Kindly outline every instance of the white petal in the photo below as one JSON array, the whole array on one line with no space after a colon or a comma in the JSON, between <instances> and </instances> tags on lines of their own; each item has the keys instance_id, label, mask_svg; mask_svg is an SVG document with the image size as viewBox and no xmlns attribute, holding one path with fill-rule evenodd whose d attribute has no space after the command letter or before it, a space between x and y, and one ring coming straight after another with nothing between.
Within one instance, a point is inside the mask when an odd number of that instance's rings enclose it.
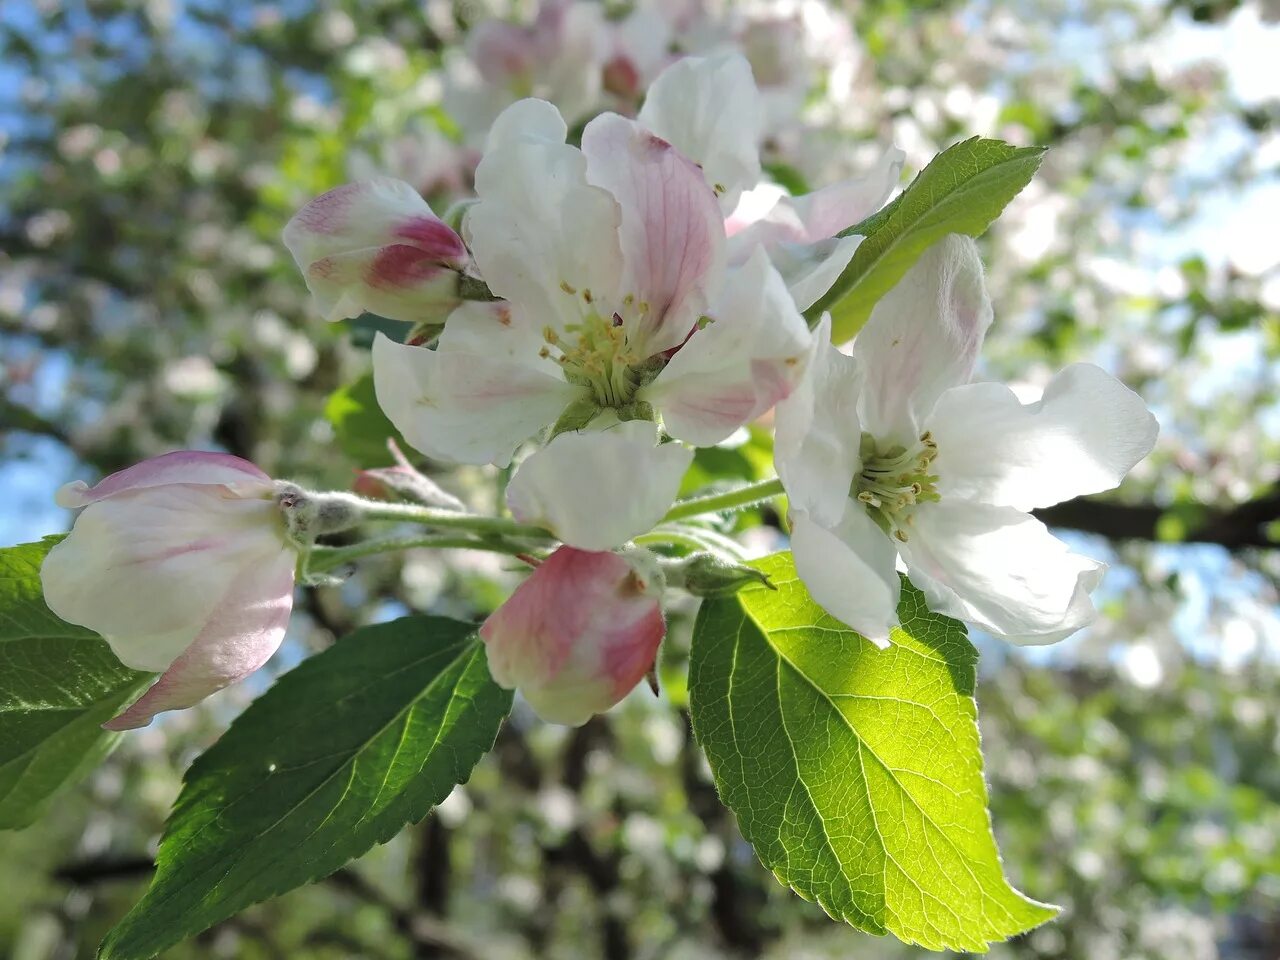
<instances>
[{"instance_id":1,"label":"white petal","mask_svg":"<svg viewBox=\"0 0 1280 960\"><path fill-rule=\"evenodd\" d=\"M775 465L793 507L825 526L837 525L846 507L853 479L861 470L860 450L861 428L856 411L861 383L856 362L830 345L830 316L825 314L814 333L815 351L806 374L793 394L778 404L775 419Z\"/></svg>"},{"instance_id":2,"label":"white petal","mask_svg":"<svg viewBox=\"0 0 1280 960\"><path fill-rule=\"evenodd\" d=\"M556 106L544 100L527 97L512 104L499 115L490 128L485 147L486 153L515 145L540 142L552 145L564 145L567 137L567 126Z\"/></svg>"},{"instance_id":3,"label":"white petal","mask_svg":"<svg viewBox=\"0 0 1280 960\"><path fill-rule=\"evenodd\" d=\"M465 463L507 465L517 446L551 423L582 391L562 380L533 367L530 363L458 351L434 350L396 343L379 333L373 346L374 384L379 406L408 442L423 453L434 458Z\"/></svg>"},{"instance_id":4,"label":"white petal","mask_svg":"<svg viewBox=\"0 0 1280 960\"><path fill-rule=\"evenodd\" d=\"M642 125L667 141L702 167L707 182L720 197L721 210L727 214L734 209L742 192L754 186L760 180L759 146L762 136L763 108L749 64L739 53L708 58L687 57L666 68L652 83L637 119Z\"/></svg>"},{"instance_id":5,"label":"white petal","mask_svg":"<svg viewBox=\"0 0 1280 960\"><path fill-rule=\"evenodd\" d=\"M230 585L245 569L259 568L284 553L293 558L280 536L277 508L269 501L224 496L220 487L177 484L118 494L87 506L78 516L71 532L48 554L41 571L45 598L51 610L64 620L91 628L102 635L125 664L141 670L163 670L193 641Z\"/></svg>"},{"instance_id":6,"label":"white petal","mask_svg":"<svg viewBox=\"0 0 1280 960\"><path fill-rule=\"evenodd\" d=\"M655 527L671 506L694 452L680 443L657 444L654 424L631 420L606 429L561 434L522 463L507 487L507 500L513 514L520 522L541 526L566 543L583 550L599 551L613 549Z\"/></svg>"},{"instance_id":7,"label":"white petal","mask_svg":"<svg viewBox=\"0 0 1280 960\"><path fill-rule=\"evenodd\" d=\"M811 244L834 237L840 232L862 221L880 208L898 183L905 155L900 149L892 148L885 152L871 172L865 177L847 179L801 196L780 195L767 211L743 225L733 238L754 244L761 243L767 246L783 241L795 244ZM739 212L735 211L735 221L741 223ZM761 190L762 196L771 191Z\"/></svg>"},{"instance_id":8,"label":"white petal","mask_svg":"<svg viewBox=\"0 0 1280 960\"><path fill-rule=\"evenodd\" d=\"M606 191L586 182L586 160L581 151L547 136L563 130L563 122L553 124L550 104L526 100L512 105L499 117L491 136L491 145L476 171L476 190L480 200L467 211L465 226L474 258L491 290L524 310L537 331L549 326L562 333L566 324L576 322L588 309L584 296L613 303L623 277L618 235L620 216L616 200Z\"/></svg>"},{"instance_id":9,"label":"white petal","mask_svg":"<svg viewBox=\"0 0 1280 960\"><path fill-rule=\"evenodd\" d=\"M829 613L880 647L888 647L890 629L897 621L897 608L901 584L895 566L897 554L888 536L875 525L862 506L846 498L847 508L840 522L831 528L821 525L799 510L793 515L792 548L797 571L815 601Z\"/></svg>"},{"instance_id":10,"label":"white petal","mask_svg":"<svg viewBox=\"0 0 1280 960\"><path fill-rule=\"evenodd\" d=\"M885 152L872 172L867 177L848 179L799 197L781 196L767 213L732 236L729 245L730 263L740 263L756 246L763 246L782 275L800 310L806 310L828 290L848 264L863 238L859 236L837 237L840 232L856 224L880 208L898 182L904 157L903 151L891 149Z\"/></svg>"},{"instance_id":11,"label":"white petal","mask_svg":"<svg viewBox=\"0 0 1280 960\"><path fill-rule=\"evenodd\" d=\"M947 389L968 382L993 315L975 242L970 238L952 234L931 247L875 307L868 322L854 341L853 354L860 362L866 380L864 400L861 409L863 428L877 438L906 444L914 441L940 395Z\"/></svg>"},{"instance_id":12,"label":"white petal","mask_svg":"<svg viewBox=\"0 0 1280 960\"><path fill-rule=\"evenodd\" d=\"M1023 405L1005 385L983 382L955 388L944 394L928 423L940 452L933 465L943 496L1011 506L1025 511L1116 487L1131 468L1152 450L1159 427L1140 397L1109 374L1092 364L1078 364L1067 367L1050 382L1040 401Z\"/></svg>"},{"instance_id":13,"label":"white petal","mask_svg":"<svg viewBox=\"0 0 1280 960\"><path fill-rule=\"evenodd\" d=\"M221 597L196 637L143 696L121 714L104 725L107 729L122 730L146 726L157 713L193 706L211 694L249 675L267 662L283 640L292 608L295 557L286 549L268 563L246 567Z\"/></svg>"},{"instance_id":14,"label":"white petal","mask_svg":"<svg viewBox=\"0 0 1280 960\"><path fill-rule=\"evenodd\" d=\"M722 295L710 311L713 321L691 335L656 379L639 394L661 411L665 428L674 437L702 447L720 442L788 396L802 377L812 349L813 337L778 275L762 251L757 251L748 262L727 276Z\"/></svg>"},{"instance_id":15,"label":"white petal","mask_svg":"<svg viewBox=\"0 0 1280 960\"><path fill-rule=\"evenodd\" d=\"M1105 564L1074 554L1036 519L1013 508L946 499L938 503L925 503L916 508L909 541L898 546L913 583L923 592L932 610L975 624L995 636L1020 644L1049 644L1064 638L1097 618L1089 595L1105 573Z\"/></svg>"},{"instance_id":16,"label":"white petal","mask_svg":"<svg viewBox=\"0 0 1280 960\"><path fill-rule=\"evenodd\" d=\"M848 265L864 238L859 235L821 241L808 245L780 243L770 248L770 257L783 277L798 309L806 310L828 291Z\"/></svg>"}]
</instances>

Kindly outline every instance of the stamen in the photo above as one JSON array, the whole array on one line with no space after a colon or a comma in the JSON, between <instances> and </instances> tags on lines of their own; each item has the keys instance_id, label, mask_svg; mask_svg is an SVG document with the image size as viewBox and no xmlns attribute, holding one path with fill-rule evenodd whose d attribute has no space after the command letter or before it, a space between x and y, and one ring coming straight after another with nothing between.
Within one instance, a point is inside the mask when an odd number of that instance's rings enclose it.
<instances>
[{"instance_id":1,"label":"stamen","mask_svg":"<svg viewBox=\"0 0 1280 960\"><path fill-rule=\"evenodd\" d=\"M882 447L871 435L864 433L859 441L863 467L851 486L851 495L866 507L873 520L888 534L900 542L908 542L915 507L922 502L937 502L941 499L936 487L939 477L930 472L930 465L939 452L930 432L920 435L919 441L908 448L898 443Z\"/></svg>"}]
</instances>

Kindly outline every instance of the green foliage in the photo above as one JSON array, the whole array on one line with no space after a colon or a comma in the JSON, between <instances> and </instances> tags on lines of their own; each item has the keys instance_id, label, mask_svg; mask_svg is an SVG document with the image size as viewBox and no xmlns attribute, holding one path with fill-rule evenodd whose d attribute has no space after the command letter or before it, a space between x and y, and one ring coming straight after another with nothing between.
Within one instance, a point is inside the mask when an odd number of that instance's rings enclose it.
<instances>
[{"instance_id":1,"label":"green foliage","mask_svg":"<svg viewBox=\"0 0 1280 960\"><path fill-rule=\"evenodd\" d=\"M190 767L161 844L155 878L146 896L107 937L100 950L101 958L147 958L256 902L327 875L424 816L460 782L491 747L512 699L490 679L483 650L469 625L440 618L410 617L358 630L289 673L249 707L218 742Z\"/></svg>"},{"instance_id":2,"label":"green foliage","mask_svg":"<svg viewBox=\"0 0 1280 960\"><path fill-rule=\"evenodd\" d=\"M1000 141L972 137L947 149L934 158L898 198L878 212L842 234L866 237L833 287L805 313L812 323L826 311L832 312L832 340L839 344L852 338L865 323L878 300L895 285L925 250L950 233L980 236L1000 214L1008 203L1028 184L1039 167L1045 151L1039 147L1017 148Z\"/></svg>"},{"instance_id":3,"label":"green foliage","mask_svg":"<svg viewBox=\"0 0 1280 960\"><path fill-rule=\"evenodd\" d=\"M922 595L906 582L891 646L883 651L821 611L798 581L789 553L758 562L778 591L749 586L735 598L705 604L695 627L691 659L690 696L694 731L709 760L722 799L736 813L741 831L779 880L853 926L877 934L889 933L928 948L985 951L989 943L1021 933L1055 916L1056 909L1027 899L1006 882L990 826L973 696L977 656L960 623L927 611Z\"/></svg>"},{"instance_id":4,"label":"green foliage","mask_svg":"<svg viewBox=\"0 0 1280 960\"><path fill-rule=\"evenodd\" d=\"M150 675L123 667L97 633L58 619L44 603L39 571L44 558L59 538L53 538L0 550L0 829L23 827L38 819L57 789L74 782L105 756L118 738L100 727L138 692Z\"/></svg>"},{"instance_id":5,"label":"green foliage","mask_svg":"<svg viewBox=\"0 0 1280 960\"><path fill-rule=\"evenodd\" d=\"M377 404L372 373L368 373L353 382L334 391L325 403L325 417L333 424L339 447L360 466L383 466L392 463L392 458L387 447L387 440L393 438L403 444L399 434Z\"/></svg>"}]
</instances>

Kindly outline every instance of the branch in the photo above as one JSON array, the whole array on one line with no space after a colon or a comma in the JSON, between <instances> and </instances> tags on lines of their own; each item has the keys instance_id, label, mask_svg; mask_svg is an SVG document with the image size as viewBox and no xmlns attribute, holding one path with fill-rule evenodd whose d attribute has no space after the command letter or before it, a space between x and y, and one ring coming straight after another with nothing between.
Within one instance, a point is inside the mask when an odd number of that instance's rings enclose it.
<instances>
[{"instance_id":1,"label":"branch","mask_svg":"<svg viewBox=\"0 0 1280 960\"><path fill-rule=\"evenodd\" d=\"M1048 525L1099 534L1114 540L1162 540L1158 530L1163 517L1178 517L1186 526L1180 542L1217 544L1232 549L1280 547L1280 542L1266 534L1265 525L1280 520L1280 488L1276 488L1257 498L1226 508L1193 505L1165 507L1154 504L1123 504L1085 498L1078 498L1047 508L1034 511L1034 515Z\"/></svg>"}]
</instances>

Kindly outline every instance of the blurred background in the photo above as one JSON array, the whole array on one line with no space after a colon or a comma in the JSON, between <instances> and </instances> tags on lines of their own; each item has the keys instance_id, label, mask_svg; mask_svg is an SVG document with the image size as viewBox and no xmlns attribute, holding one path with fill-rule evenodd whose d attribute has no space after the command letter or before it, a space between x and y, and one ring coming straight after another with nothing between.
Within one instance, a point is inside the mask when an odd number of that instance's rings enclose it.
<instances>
[{"instance_id":1,"label":"blurred background","mask_svg":"<svg viewBox=\"0 0 1280 960\"><path fill-rule=\"evenodd\" d=\"M733 45L746 52L769 102L769 173L794 193L860 170L891 140L907 151L909 177L946 145L974 134L1052 147L1040 175L982 242L997 312L983 374L1036 388L1065 363L1090 359L1118 374L1146 398L1163 426L1157 450L1113 496L1054 507L1044 518L1083 552L1110 561L1099 625L1047 650L1012 650L983 639L979 704L996 830L1011 879L1032 896L1064 905L1063 917L991 956L1072 960L1276 960L1280 955L1280 487L1280 8L1231 0L962 0L701 4L694 0L596 6L602 39L586 57L546 11L492 0L280 0L5 0L0 22L0 543L18 543L66 528L52 490L179 446L225 449L312 485L351 486L357 466L385 461L387 426L369 403L367 342L377 319L323 325L278 235L305 200L348 179L383 172L413 182L441 213L465 191L491 116L522 93L553 97L578 122L605 108L627 110L666 58ZM676 609L662 660L663 699L643 691L576 732L537 723L519 704L492 754L433 816L329 879L254 908L164 955L168 958L717 958L909 958L921 952L843 928L778 885L758 864L718 802L682 712L690 610ZM273 676L353 627L415 609L479 617L505 596L514 575L490 557L425 555L368 562L345 586L303 591L286 646L261 676L125 738L109 762L28 830L0 835L0 956L20 960L89 958L102 934L139 896L184 767ZM691 486L764 475L770 464L762 432L700 455ZM518 55L495 54L480 25L499 17L527 25ZM491 476L441 469L441 482L479 503L493 496ZM768 510L735 521L762 550L780 539Z\"/></svg>"}]
</instances>

